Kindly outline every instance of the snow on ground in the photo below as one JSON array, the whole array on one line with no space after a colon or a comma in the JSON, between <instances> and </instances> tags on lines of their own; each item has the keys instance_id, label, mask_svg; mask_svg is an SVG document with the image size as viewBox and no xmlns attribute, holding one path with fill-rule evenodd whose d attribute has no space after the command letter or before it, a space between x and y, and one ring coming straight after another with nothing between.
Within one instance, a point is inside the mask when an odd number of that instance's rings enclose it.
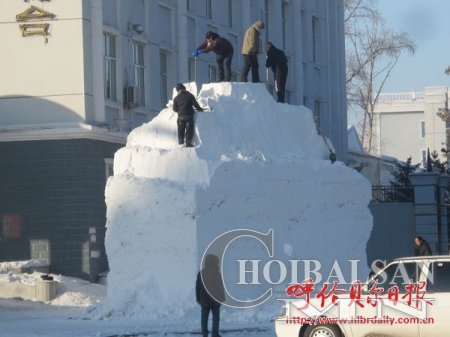
<instances>
[{"instance_id":1,"label":"snow on ground","mask_svg":"<svg viewBox=\"0 0 450 337\"><path fill-rule=\"evenodd\" d=\"M150 122L132 131L128 138L127 145L116 153L114 161L114 176L109 179L106 188L107 218L106 247L110 269L108 276L108 294L106 300L92 312L92 317L104 318L147 317L163 322L177 321L190 322L197 314L198 308L195 302L194 285L202 256L206 248L217 236L234 229L248 229L264 233L274 229L274 259L287 263L289 259L318 259L327 277L336 258L340 260L342 272L350 283L350 260L360 260L359 276L367 276L366 245L372 226L372 217L367 206L371 197L370 183L355 171L338 162L330 164L329 150L322 137L318 135L311 111L304 107L276 103L262 84L240 83L204 84L199 94L199 103L213 110L196 113L195 148L185 148L177 143L177 116L169 106ZM260 259L263 265L270 258L258 240L244 237L231 243L221 263L229 295L245 300L256 298L265 292L270 284L265 280L254 286L238 284L238 259ZM224 316L235 322L264 322L277 313L272 300L256 310L233 311ZM292 278L280 281L275 291L283 290ZM277 269L273 268L267 273L272 280L278 280ZM305 279L299 274L298 281ZM261 269L257 274L263 278Z\"/></svg>"},{"instance_id":2,"label":"snow on ground","mask_svg":"<svg viewBox=\"0 0 450 337\"><path fill-rule=\"evenodd\" d=\"M25 301L14 299L0 299L0 337L149 337L190 337L200 335L200 312L197 318L189 324L177 324L177 322L161 325L146 319L106 320L86 319L86 308L74 307L61 307L37 302ZM226 337L250 336L269 337L274 337L274 327L271 321L264 324L241 325L221 324L221 336Z\"/></svg>"},{"instance_id":3,"label":"snow on ground","mask_svg":"<svg viewBox=\"0 0 450 337\"><path fill-rule=\"evenodd\" d=\"M84 280L58 275L50 274L57 283L57 291L56 298L49 302L48 304L56 306L87 307L99 302L105 298L106 292L106 286L98 284L93 284ZM40 279L43 273L35 272L31 274L10 272L6 273L0 273L0 282L14 283L18 283L30 285L34 285L38 279ZM11 264L19 264L13 262Z\"/></svg>"},{"instance_id":4,"label":"snow on ground","mask_svg":"<svg viewBox=\"0 0 450 337\"><path fill-rule=\"evenodd\" d=\"M114 319L106 319L100 320L88 318L88 314L93 305L104 298L106 290L104 285L93 284L83 280L59 275L51 275L58 284L58 295L56 299L48 303L43 303L18 299L0 299L0 337L127 337L164 336L168 337L175 336L179 337L200 335L200 313L198 309L198 317L188 324L174 321L169 324L161 324L149 318L120 320ZM222 322L221 336L228 337L258 335L258 337L274 336L273 322L262 324L233 324ZM32 284L40 277L41 273L25 274L6 273L0 275L0 281L17 282Z\"/></svg>"}]
</instances>

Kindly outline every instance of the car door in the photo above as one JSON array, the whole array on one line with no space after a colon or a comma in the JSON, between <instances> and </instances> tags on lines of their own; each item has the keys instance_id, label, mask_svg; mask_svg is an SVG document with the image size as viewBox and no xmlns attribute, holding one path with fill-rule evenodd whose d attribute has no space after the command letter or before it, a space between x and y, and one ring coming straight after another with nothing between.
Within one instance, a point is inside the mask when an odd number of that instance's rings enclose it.
<instances>
[{"instance_id":1,"label":"car door","mask_svg":"<svg viewBox=\"0 0 450 337\"><path fill-rule=\"evenodd\" d=\"M406 305L401 303L393 304L388 298L387 292L390 287L397 286L399 290L399 302L404 301L400 298L406 294L405 281L407 285L410 279L416 282L420 273L417 263L413 261L409 262L400 261L389 264L385 269L378 273L368 285L367 290L373 285L374 281L377 280L377 288L384 288L384 294L378 296L377 306L373 307L368 299L370 296L373 304L374 295L367 291L363 295L364 308L357 308L357 315L364 317L372 317L379 316L381 319L375 323L364 323L352 324L351 328L353 336L379 335L385 335L395 337L419 337L418 323L401 324L402 318L409 316L401 309L405 309Z\"/></svg>"},{"instance_id":2,"label":"car door","mask_svg":"<svg viewBox=\"0 0 450 337\"><path fill-rule=\"evenodd\" d=\"M450 261L436 260L431 262L429 269L433 276L428 278L426 296L431 299L433 299L432 304L427 306L427 319L419 323L420 337L447 337L450 333Z\"/></svg>"}]
</instances>

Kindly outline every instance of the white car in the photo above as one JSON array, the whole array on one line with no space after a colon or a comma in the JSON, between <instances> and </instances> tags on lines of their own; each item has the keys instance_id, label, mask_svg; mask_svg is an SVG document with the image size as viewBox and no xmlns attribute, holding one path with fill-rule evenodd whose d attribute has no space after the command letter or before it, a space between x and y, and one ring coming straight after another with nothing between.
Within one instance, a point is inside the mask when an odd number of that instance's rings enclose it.
<instances>
[{"instance_id":1,"label":"white car","mask_svg":"<svg viewBox=\"0 0 450 337\"><path fill-rule=\"evenodd\" d=\"M337 294L337 300L333 302L329 297L325 303L320 303L320 299L311 297L309 302L300 297L296 299L292 297L284 301L282 313L275 321L275 328L277 337L390 337L450 337L450 256L428 256L396 259L362 285L359 298L350 299L349 294ZM374 288L384 288L384 294L375 294ZM398 289L396 298L396 285ZM387 294L388 289L392 294Z\"/></svg>"}]
</instances>

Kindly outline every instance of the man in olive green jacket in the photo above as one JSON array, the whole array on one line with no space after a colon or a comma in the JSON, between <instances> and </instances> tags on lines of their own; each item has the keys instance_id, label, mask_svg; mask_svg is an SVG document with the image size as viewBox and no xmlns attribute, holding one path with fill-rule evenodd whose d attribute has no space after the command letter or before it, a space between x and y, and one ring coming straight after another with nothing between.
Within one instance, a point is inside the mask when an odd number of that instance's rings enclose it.
<instances>
[{"instance_id":1,"label":"man in olive green jacket","mask_svg":"<svg viewBox=\"0 0 450 337\"><path fill-rule=\"evenodd\" d=\"M264 22L260 21L256 21L253 25L248 28L245 34L243 42L242 52L244 60L244 64L241 73L241 82L247 82L247 75L251 67L252 75L252 82L255 83L260 82L259 76L257 55L259 51L259 34L261 30L265 28Z\"/></svg>"}]
</instances>

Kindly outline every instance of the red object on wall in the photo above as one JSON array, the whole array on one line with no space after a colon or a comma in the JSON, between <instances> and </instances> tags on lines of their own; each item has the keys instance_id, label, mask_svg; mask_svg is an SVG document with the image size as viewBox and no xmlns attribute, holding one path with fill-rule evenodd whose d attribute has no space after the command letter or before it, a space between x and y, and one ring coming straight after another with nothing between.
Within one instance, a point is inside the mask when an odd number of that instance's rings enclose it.
<instances>
[{"instance_id":1,"label":"red object on wall","mask_svg":"<svg viewBox=\"0 0 450 337\"><path fill-rule=\"evenodd\" d=\"M20 238L21 236L21 224L22 220L20 215L18 214L3 214L2 219L3 217L3 224L2 233L3 238L8 239Z\"/></svg>"}]
</instances>

